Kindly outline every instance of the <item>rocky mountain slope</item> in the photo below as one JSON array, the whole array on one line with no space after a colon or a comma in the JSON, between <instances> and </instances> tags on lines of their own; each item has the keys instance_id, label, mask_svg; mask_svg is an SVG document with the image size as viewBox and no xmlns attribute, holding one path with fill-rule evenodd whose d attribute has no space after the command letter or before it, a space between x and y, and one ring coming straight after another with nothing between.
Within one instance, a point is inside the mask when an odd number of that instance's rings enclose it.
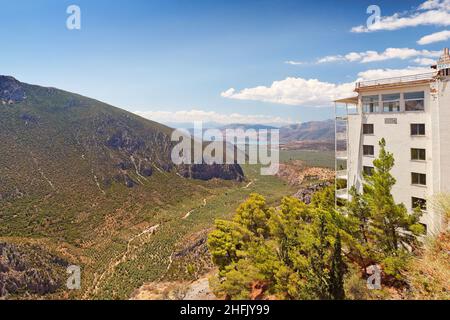
<instances>
[{"instance_id":1,"label":"rocky mountain slope","mask_svg":"<svg viewBox=\"0 0 450 320\"><path fill-rule=\"evenodd\" d=\"M56 292L64 283L65 268L69 265L66 261L46 252L40 248L35 246L19 246L6 243L0 243L0 297L16 296L25 293L42 295Z\"/></svg>"},{"instance_id":2,"label":"rocky mountain slope","mask_svg":"<svg viewBox=\"0 0 450 320\"><path fill-rule=\"evenodd\" d=\"M2 155L0 162L0 198L8 199L29 194L55 192L87 185L96 185L101 192L106 192L115 182L131 187L139 185L156 171L170 172L179 170L171 164L170 154L174 143L170 141L171 128L146 120L135 115L94 100L53 88L47 88L21 83L13 78L1 76L0 81L0 139ZM201 177L203 179L220 178L242 180L242 172L238 166L215 166L213 170L207 166L201 165L200 171L205 170Z\"/></svg>"},{"instance_id":3,"label":"rocky mountain slope","mask_svg":"<svg viewBox=\"0 0 450 320\"><path fill-rule=\"evenodd\" d=\"M14 294L59 294L57 290L64 290L58 275L62 273L66 277L64 265L56 261L64 261L83 266L85 280L84 286L92 285L97 273L103 272L123 249L129 239L154 225L167 221L166 212L172 212L174 207L199 198L204 199L213 188L225 188L236 185L245 178L240 165L210 165L202 164L177 166L172 163L171 152L175 143L170 140L172 129L96 100L61 90L22 83L12 77L0 76L0 182L0 244L0 294ZM42 260L35 259L36 255L42 255ZM35 274L44 276L37 280Z\"/></svg>"}]
</instances>

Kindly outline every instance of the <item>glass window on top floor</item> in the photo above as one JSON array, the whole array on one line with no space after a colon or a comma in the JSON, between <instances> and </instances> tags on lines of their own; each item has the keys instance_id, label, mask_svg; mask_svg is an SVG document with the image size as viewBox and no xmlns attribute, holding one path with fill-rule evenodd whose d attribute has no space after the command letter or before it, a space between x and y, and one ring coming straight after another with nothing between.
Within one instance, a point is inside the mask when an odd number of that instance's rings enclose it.
<instances>
[{"instance_id":1,"label":"glass window on top floor","mask_svg":"<svg viewBox=\"0 0 450 320\"><path fill-rule=\"evenodd\" d=\"M369 96L363 96L362 99L363 113L374 113L379 112L379 96L377 95L373 95Z\"/></svg>"},{"instance_id":2,"label":"glass window on top floor","mask_svg":"<svg viewBox=\"0 0 450 320\"><path fill-rule=\"evenodd\" d=\"M424 111L425 109L425 100L424 93L425 92L422 91L418 92L412 92L404 93L405 109L405 111Z\"/></svg>"},{"instance_id":3,"label":"glass window on top floor","mask_svg":"<svg viewBox=\"0 0 450 320\"><path fill-rule=\"evenodd\" d=\"M394 94L386 94L382 95L383 107L383 112L389 113L390 112L400 112L400 93L396 93Z\"/></svg>"}]
</instances>

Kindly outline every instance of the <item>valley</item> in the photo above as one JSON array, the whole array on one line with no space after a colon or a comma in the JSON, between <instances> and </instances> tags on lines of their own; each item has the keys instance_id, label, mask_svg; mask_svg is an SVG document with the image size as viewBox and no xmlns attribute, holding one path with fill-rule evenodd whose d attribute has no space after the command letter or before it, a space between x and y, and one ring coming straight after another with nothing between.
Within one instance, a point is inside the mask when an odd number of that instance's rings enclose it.
<instances>
[{"instance_id":1,"label":"valley","mask_svg":"<svg viewBox=\"0 0 450 320\"><path fill-rule=\"evenodd\" d=\"M1 255L1 266L10 273L0 273L3 278L2 296L11 299L35 298L68 299L129 299L137 289L147 283L167 283L197 280L212 270L210 258L205 245L206 234L213 227L215 219L231 217L239 205L252 193L264 194L269 204L277 205L283 196L296 194L300 186L282 177L261 175L261 165L173 165L170 159L171 147L170 134L172 129L95 100L57 89L24 84L11 77L0 76L0 97L4 102L0 110L0 183L0 245L17 254L25 272L48 273L46 282L36 287L32 278L27 282L11 282L14 263L8 256ZM311 166L330 167L332 153L323 151L287 150L280 155L285 166L291 167L293 161L300 161L303 169ZM74 265L81 267L81 289L67 290L64 283L68 277L63 266ZM35 252L46 252L40 260L33 259Z\"/></svg>"},{"instance_id":2,"label":"valley","mask_svg":"<svg viewBox=\"0 0 450 320\"><path fill-rule=\"evenodd\" d=\"M259 166L244 166L244 170L248 179L258 180L246 188L242 185L217 190L217 193L210 194L205 203L201 197L197 198L197 202L191 198L189 202L190 208L187 203L182 204L178 210L174 209L166 212L164 221L154 234L145 236L136 240L127 254L128 258L115 266L115 272L113 276L103 280L99 290L93 297L112 299L118 299L129 298L132 292L137 289L145 283L152 282L190 281L210 271L208 267L208 255L195 256L195 259L173 259L175 253L184 248L187 243L191 243L196 234L202 233L206 236L205 231L211 229L216 218L229 218L240 203L246 199L252 192L264 193L274 204L285 195L294 192L294 189L275 177L267 176L259 176ZM188 217L182 212L192 212ZM123 288L122 292L117 289Z\"/></svg>"}]
</instances>

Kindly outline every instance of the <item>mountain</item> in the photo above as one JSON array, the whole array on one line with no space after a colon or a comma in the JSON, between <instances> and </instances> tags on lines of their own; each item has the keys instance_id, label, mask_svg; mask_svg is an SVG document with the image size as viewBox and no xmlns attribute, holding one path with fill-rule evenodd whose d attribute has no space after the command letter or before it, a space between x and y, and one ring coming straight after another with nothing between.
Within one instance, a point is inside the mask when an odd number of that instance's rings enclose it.
<instances>
[{"instance_id":1,"label":"mountain","mask_svg":"<svg viewBox=\"0 0 450 320\"><path fill-rule=\"evenodd\" d=\"M312 150L333 151L335 147L334 137L335 131L335 122L332 120L326 120L324 121L314 121L286 126L280 128L280 142L282 145L282 149L287 150Z\"/></svg>"},{"instance_id":2,"label":"mountain","mask_svg":"<svg viewBox=\"0 0 450 320\"><path fill-rule=\"evenodd\" d=\"M60 277L55 275L62 267L51 258L55 255L62 255L66 264L77 263L94 267L89 261L97 262L99 254L117 247L117 234L138 225L142 227L168 218L157 214L178 203L203 196L213 187L239 182L245 178L240 165L211 165L201 164L175 166L171 160L171 152L175 143L170 140L172 129L93 99L61 90L22 83L12 77L0 76L0 179L0 286L0 295L17 293L26 288L32 288L27 292L52 293ZM46 273L46 283L37 283L36 276L22 277L19 272ZM42 259L32 259L36 254L35 246L43 250ZM53 267L55 272L47 273L46 269ZM24 265L16 271L17 262Z\"/></svg>"},{"instance_id":3,"label":"mountain","mask_svg":"<svg viewBox=\"0 0 450 320\"><path fill-rule=\"evenodd\" d=\"M335 122L332 120L326 120L324 121L314 121L297 124L286 126L280 128L280 135L281 143L285 143L295 141L305 140L312 141L330 141L334 140Z\"/></svg>"},{"instance_id":4,"label":"mountain","mask_svg":"<svg viewBox=\"0 0 450 320\"><path fill-rule=\"evenodd\" d=\"M11 77L1 76L0 81L0 139L2 152L0 198L6 198L38 192L43 193L71 189L77 185L95 185L103 192L117 182L130 187L138 186L156 171L167 172L174 171L186 176L185 168L174 167L170 158L171 151L174 143L170 141L171 129L162 125L92 99L53 88L46 88L22 83ZM224 172L227 179L242 179L242 170L237 166L216 166L214 171L208 168L209 175L202 175L202 179L220 178Z\"/></svg>"},{"instance_id":5,"label":"mountain","mask_svg":"<svg viewBox=\"0 0 450 320\"><path fill-rule=\"evenodd\" d=\"M257 130L268 129L266 130L274 129L278 129L278 127L270 126L271 125L257 124L242 124L236 123L234 124L229 124L222 126L219 128L220 130L233 129L240 129L245 130L252 129Z\"/></svg>"}]
</instances>

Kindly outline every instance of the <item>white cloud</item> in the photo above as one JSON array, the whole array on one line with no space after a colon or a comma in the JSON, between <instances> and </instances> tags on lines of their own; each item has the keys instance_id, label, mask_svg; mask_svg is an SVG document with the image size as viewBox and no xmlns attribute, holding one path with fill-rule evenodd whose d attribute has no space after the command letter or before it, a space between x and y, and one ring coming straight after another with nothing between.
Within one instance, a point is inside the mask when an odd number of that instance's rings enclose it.
<instances>
[{"instance_id":1,"label":"white cloud","mask_svg":"<svg viewBox=\"0 0 450 320\"><path fill-rule=\"evenodd\" d=\"M296 65L302 65L306 63L304 62L298 61L288 60L290 61L285 61L285 64Z\"/></svg>"},{"instance_id":2,"label":"white cloud","mask_svg":"<svg viewBox=\"0 0 450 320\"><path fill-rule=\"evenodd\" d=\"M419 6L418 10L425 10L440 9L449 11L450 9L450 0L427 0Z\"/></svg>"},{"instance_id":3,"label":"white cloud","mask_svg":"<svg viewBox=\"0 0 450 320\"><path fill-rule=\"evenodd\" d=\"M344 61L347 59L343 56L339 55L329 55L331 56L326 56L317 60L317 63L328 63L333 62Z\"/></svg>"},{"instance_id":4,"label":"white cloud","mask_svg":"<svg viewBox=\"0 0 450 320\"><path fill-rule=\"evenodd\" d=\"M437 42L446 41L449 39L450 39L450 30L446 30L442 31L430 34L423 37L419 40L417 42L418 44L423 45L429 44Z\"/></svg>"},{"instance_id":5,"label":"white cloud","mask_svg":"<svg viewBox=\"0 0 450 320\"><path fill-rule=\"evenodd\" d=\"M403 60L416 57L424 57L428 58L433 57L439 57L442 53L438 51L420 50L406 48L387 48L384 52L379 52L370 50L362 52L351 52L347 54L343 55L328 56L317 60L317 63L323 63L339 61L354 62L367 63L372 62L383 61L393 59L399 59Z\"/></svg>"},{"instance_id":6,"label":"white cloud","mask_svg":"<svg viewBox=\"0 0 450 320\"><path fill-rule=\"evenodd\" d=\"M335 84L326 82L322 82L316 79L307 79L290 77L280 81L274 81L269 87L265 86L260 86L252 88L248 88L237 91L233 88L221 93L221 97L241 100L251 100L298 106L323 107L330 106L332 101L336 99L353 95L354 83Z\"/></svg>"},{"instance_id":7,"label":"white cloud","mask_svg":"<svg viewBox=\"0 0 450 320\"><path fill-rule=\"evenodd\" d=\"M378 31L383 30L395 30L408 27L414 27L423 25L450 26L450 0L427 0L414 10L403 13L396 13L390 16L385 16L380 18L380 21L368 26L364 25L360 25L352 28L351 31L357 33Z\"/></svg>"},{"instance_id":8,"label":"white cloud","mask_svg":"<svg viewBox=\"0 0 450 320\"><path fill-rule=\"evenodd\" d=\"M424 66L428 66L435 65L436 63L436 61L432 59L428 58L416 58L415 60L414 58L414 62L420 65Z\"/></svg>"},{"instance_id":9,"label":"white cloud","mask_svg":"<svg viewBox=\"0 0 450 320\"><path fill-rule=\"evenodd\" d=\"M358 73L358 81L371 80L383 79L388 78L405 76L432 72L431 68L421 67L408 67L404 69L374 69L368 70Z\"/></svg>"},{"instance_id":10,"label":"white cloud","mask_svg":"<svg viewBox=\"0 0 450 320\"><path fill-rule=\"evenodd\" d=\"M237 91L233 87L221 93L222 97L231 99L248 100L277 103L287 105L311 107L324 107L331 106L333 101L340 98L355 96L354 89L356 81L372 80L427 73L432 72L431 68L417 66L415 67L408 67L404 69L371 69L358 73L357 78L355 82L336 84L320 81L316 79L307 79L290 77L279 81L275 81L269 86L259 86L252 88L248 88Z\"/></svg>"},{"instance_id":11,"label":"white cloud","mask_svg":"<svg viewBox=\"0 0 450 320\"><path fill-rule=\"evenodd\" d=\"M135 114L154 121L162 123L193 123L194 121L213 122L224 124L238 123L245 124L276 124L283 125L293 123L293 121L289 118L284 118L276 116L260 115L246 115L237 113L227 114L218 113L213 111L207 111L195 109L190 110L176 111L173 112L167 111L136 111Z\"/></svg>"}]
</instances>

